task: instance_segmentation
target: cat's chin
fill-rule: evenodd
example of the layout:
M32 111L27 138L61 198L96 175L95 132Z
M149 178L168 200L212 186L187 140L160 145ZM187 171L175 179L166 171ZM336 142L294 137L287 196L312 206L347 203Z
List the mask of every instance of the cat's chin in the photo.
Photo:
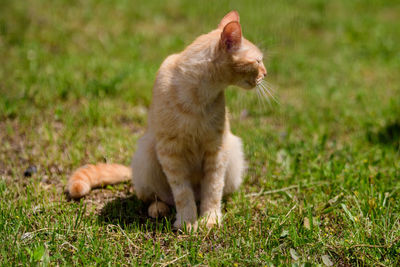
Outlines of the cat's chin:
M256 84L254 83L252 83L248 81L243 81L238 84L237 85L243 89L247 90L251 90L255 88L256 86Z

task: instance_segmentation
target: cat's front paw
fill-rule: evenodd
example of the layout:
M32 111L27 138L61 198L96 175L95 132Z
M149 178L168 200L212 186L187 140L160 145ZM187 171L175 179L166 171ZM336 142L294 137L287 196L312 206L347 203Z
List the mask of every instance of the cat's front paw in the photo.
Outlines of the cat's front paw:
M203 215L203 219L202 220L207 228L209 229L215 226L221 226L222 224L222 216L221 212L217 211L213 211L215 212L210 212Z
M193 222L194 223L188 222L182 222L182 221L177 219L174 223L173 225L174 229L179 230L184 230L186 227L186 230L190 232L193 228L193 231L197 231L198 227L198 225L197 221Z

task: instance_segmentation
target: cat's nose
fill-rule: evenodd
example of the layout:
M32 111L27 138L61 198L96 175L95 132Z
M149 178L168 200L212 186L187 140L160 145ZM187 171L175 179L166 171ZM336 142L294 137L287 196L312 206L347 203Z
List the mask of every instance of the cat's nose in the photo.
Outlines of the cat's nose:
M262 72L261 72L259 76L259 78L264 79L266 77L267 73L266 71Z
M267 71L265 67L263 65L263 77L265 78L267 75Z
M267 71L265 67L263 66L262 66L259 71L260 71L260 72L262 76L262 78L265 78L267 75Z

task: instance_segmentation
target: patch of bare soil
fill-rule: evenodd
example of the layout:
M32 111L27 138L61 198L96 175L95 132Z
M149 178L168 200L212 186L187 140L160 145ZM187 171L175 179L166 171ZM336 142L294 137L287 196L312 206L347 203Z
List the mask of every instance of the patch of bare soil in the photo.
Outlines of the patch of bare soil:
M83 201L87 206L87 212L94 211L95 214L99 214L107 203L111 202L116 199L120 198L121 199L128 198L133 195L133 188L130 182L128 183L120 184L113 187L109 186L105 188L101 188L93 189L88 195L84 197Z

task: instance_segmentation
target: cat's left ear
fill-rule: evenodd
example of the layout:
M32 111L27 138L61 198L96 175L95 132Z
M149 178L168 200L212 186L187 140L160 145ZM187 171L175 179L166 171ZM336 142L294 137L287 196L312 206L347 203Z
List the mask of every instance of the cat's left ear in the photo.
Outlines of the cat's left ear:
M242 32L240 23L237 21L233 21L229 23L224 27L222 32L220 41L222 46L226 51L231 52L237 51L240 48L242 40Z

